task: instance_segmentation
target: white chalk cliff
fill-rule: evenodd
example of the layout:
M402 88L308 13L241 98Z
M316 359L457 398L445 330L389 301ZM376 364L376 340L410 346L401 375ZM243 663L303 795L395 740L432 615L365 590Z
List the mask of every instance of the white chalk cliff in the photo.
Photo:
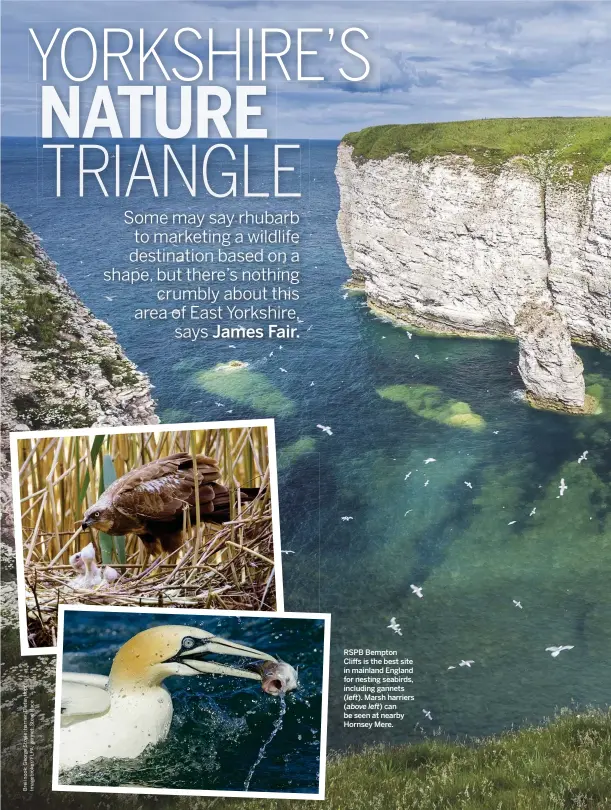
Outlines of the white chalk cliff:
M573 340L611 350L611 165L594 175L589 185L539 180L536 167L521 159L510 159L494 173L474 164L470 158L453 155L412 162L406 154L395 154L381 160L354 159L352 146L342 142L339 147L336 171L341 200L337 229L353 276L352 283L364 289L371 305L404 322L436 332L518 338L520 345L520 370L532 404L577 411L587 408L582 364L571 345Z

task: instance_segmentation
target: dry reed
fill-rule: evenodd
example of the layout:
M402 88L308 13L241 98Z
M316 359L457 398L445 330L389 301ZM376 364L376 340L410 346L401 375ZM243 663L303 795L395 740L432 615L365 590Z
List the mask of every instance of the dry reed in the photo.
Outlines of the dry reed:
M58 604L118 605L127 607L154 606L248 610L276 610L268 444L266 427L235 428L170 432L164 431L111 435L56 437L17 440L29 644L34 647L55 646ZM198 509L193 524L185 509L185 542L179 551L152 559L137 536L112 537L94 532L97 563L110 564L121 574L116 582L86 590L73 587L75 573L69 563L70 555L82 549L93 537L79 527L83 515L112 481L139 466L177 452L202 453L217 460L221 471L219 481L229 487L233 499L231 521L221 525L201 522ZM254 501L245 502L240 498L240 487L259 487L262 491Z

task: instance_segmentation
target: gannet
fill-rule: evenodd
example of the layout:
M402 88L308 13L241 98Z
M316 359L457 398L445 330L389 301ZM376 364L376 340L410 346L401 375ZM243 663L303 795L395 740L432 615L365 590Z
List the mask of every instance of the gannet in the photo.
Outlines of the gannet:
M420 598L423 598L423 588L412 584L410 586L412 593L413 593Z
M462 667L467 666L469 669L474 662L473 660L462 660L459 662L459 666Z
M578 464L581 464L582 462L587 460L587 458L589 451L587 450L585 451L584 451L578 459Z
M164 740L169 732L173 711L171 694L163 685L165 678L175 675L191 676L209 673L239 677L261 681L261 673L224 665L210 657L216 655L228 655L278 663L277 659L268 654L236 642L223 639L196 627L171 625L161 625L140 632L124 644L115 655L109 676L66 672L62 674L61 699L61 722L59 759L60 771L101 758L135 759L148 747Z
M286 369L282 367L280 367L280 371L284 373L288 373Z
M334 434L333 433L330 427L331 426L326 426L319 424L315 426L323 432L330 436Z
M424 464L427 465L427 464L435 462L437 460L434 458L430 457L426 459L425 458Z
M514 599L513 602L514 606L520 609L522 609L522 605L520 601Z
M347 516L342 516L341 519L343 522L347 522L352 520L354 519L353 516L351 516L345 515Z
M470 489L472 489L472 483L470 482L464 481L465 486L466 486Z
M565 482L564 478L561 478L561 481L559 487L560 497L564 496L564 492L568 489L568 487L565 483Z
M426 719L433 720L431 711L423 709L423 714L428 718Z

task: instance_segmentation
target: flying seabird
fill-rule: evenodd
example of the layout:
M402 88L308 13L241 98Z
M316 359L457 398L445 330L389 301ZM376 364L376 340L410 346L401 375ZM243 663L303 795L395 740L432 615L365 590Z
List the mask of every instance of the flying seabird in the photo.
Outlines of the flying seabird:
M113 301L116 296L111 296L105 295L104 297L109 301Z
M462 660L458 663L460 667L466 667L470 668L471 666L474 662L474 660Z
M558 488L560 493L559 497L563 497L564 493L568 488L568 487L565 483L564 477L563 479L562 477L561 480L560 484Z
M402 631L400 625L396 622L396 617L392 617L388 626L388 628L393 630L393 631L399 635L402 635Z
M410 472L408 472L405 476L404 480L406 480L411 476L412 472L411 470Z
M425 458L424 463L425 465L431 463L435 462L437 460L434 458L430 457L426 459Z
M431 711L423 709L423 714L428 718L426 719L433 720Z
M424 487L427 487L429 483L429 479L427 479L424 484Z
M582 462L587 460L587 458L589 451L585 450L578 459L578 464L581 464Z
M407 330L406 331L406 332L408 339L412 339L412 333Z
M570 650L575 647L572 645L563 645L559 646L552 646L544 648L551 653L551 656L555 658L558 657L561 652L565 650Z
M522 609L522 605L520 601L514 599L513 602L514 606L520 609Z
M464 484L470 489L472 489L472 483L467 481L464 481Z
M534 516L536 513L536 507L533 507L533 508L529 514L529 516Z
M353 516L342 516L341 519L342 521L346 522L350 521L354 519Z
M514 520L507 523L508 527L509 526L513 525L518 521Z
M323 432L330 436L334 434L333 433L330 427L331 426L326 426L319 424L315 426Z
M410 586L412 593L419 597L419 598L423 598L423 589L422 587L411 584Z
M315 385L314 381L311 381L310 386L311 387L313 387Z
M288 373L286 369L282 367L279 367L279 370L284 373Z
M417 359L421 359L420 358L418 354L416 354L413 356Z
M169 676L192 676L210 673L263 681L259 672L233 667L210 659L212 655L235 656L278 664L277 659L268 654L236 642L223 639L196 627L171 625L161 625L143 631L135 635L120 648L114 657L109 676L66 672L62 674L61 697L61 723L59 753L60 771L100 758L135 759L149 746L157 744L167 737L172 721L173 707L170 693L162 683ZM290 683L287 688L296 688Z

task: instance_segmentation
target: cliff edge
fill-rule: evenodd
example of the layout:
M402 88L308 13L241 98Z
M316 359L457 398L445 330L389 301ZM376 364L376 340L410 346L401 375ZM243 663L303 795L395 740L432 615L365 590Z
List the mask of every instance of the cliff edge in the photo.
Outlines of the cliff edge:
M112 425L144 424L158 421L154 414L154 403L150 395L151 383L124 354L111 327L93 315L74 293L40 245L36 236L6 205L1 206L3 291L1 304L3 353L2 372L2 419L5 430L86 427L99 424Z
M611 118L553 119L504 119L441 124L373 127L347 136L339 146L336 172L341 196L338 230L353 277L351 283L365 291L372 306L408 324L435 332L472 336L517 338L520 345L520 370L532 404L575 412L589 411L593 406L585 395L582 365L570 341L611 349Z

